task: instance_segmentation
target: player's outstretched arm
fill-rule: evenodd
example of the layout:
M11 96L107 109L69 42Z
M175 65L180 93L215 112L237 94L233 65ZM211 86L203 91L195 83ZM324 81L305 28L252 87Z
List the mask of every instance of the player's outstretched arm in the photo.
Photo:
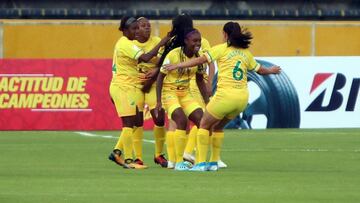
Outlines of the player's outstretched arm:
M261 65L257 72L258 74L262 75L275 74L279 74L281 72L281 68L278 66L273 66L269 68L265 68Z
M169 34L163 38L162 39L152 50L147 53L141 55L138 60L139 64L141 62L147 62L151 60L151 59L157 55L160 48L161 47L165 45L170 39L170 35Z
M169 64L164 66L164 68L168 71L175 70L175 69L191 67L199 65L207 62L207 58L204 56L199 56L201 57L194 58L184 62L177 64Z

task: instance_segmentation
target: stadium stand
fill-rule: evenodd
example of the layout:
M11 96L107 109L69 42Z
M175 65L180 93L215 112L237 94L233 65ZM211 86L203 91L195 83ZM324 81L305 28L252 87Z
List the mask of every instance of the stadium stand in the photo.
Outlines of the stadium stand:
M180 13L189 13L196 19L236 19L240 18L244 19L265 20L360 20L360 0L345 0L341 1L331 0L273 0L269 1L261 0L248 0L244 1L226 0L222 1L208 0L197 1L193 0L178 1L170 0L148 0L150 1L143 0L137 1L125 0L119 1L101 0L82 0L76 1L64 0L60 1L32 0L8 0L0 2L0 18L5 19L107 19L117 19L124 15L133 15L144 16L153 19L168 19Z

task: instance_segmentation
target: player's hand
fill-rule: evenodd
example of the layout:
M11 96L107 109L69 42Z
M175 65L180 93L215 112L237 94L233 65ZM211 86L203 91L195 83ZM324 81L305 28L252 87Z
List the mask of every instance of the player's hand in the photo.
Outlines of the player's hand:
M147 75L143 73L139 73L138 78L141 83L143 83L147 80L146 76Z
M153 69L149 71L145 74L145 79L155 78L154 77L156 76L157 72L157 70L155 69Z
M167 64L162 67L168 71L174 70L178 68L177 65L178 64Z
M157 102L156 106L154 110L155 115L156 119L159 115L161 111L162 107L162 103L161 102Z
M275 74L279 74L281 71L281 70L280 66L273 66L268 69L272 72L271 73Z

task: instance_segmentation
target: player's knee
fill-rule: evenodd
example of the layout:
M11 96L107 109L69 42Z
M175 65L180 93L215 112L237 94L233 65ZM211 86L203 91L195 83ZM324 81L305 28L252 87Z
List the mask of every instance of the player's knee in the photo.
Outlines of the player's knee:
M186 130L187 124L187 118L182 116L178 116L174 121L175 121L177 128L177 129Z

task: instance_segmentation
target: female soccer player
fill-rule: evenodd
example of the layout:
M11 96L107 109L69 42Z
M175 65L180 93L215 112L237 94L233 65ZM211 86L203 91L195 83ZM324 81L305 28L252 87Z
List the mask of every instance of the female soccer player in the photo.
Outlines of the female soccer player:
M280 67L276 66L268 68L264 68L254 60L253 56L248 49L252 38L251 33L241 29L240 24L233 22L227 22L223 28L223 35L225 43L212 47L209 51L200 57L177 64L171 64L163 68L169 71L179 70L208 62L212 62L216 60L218 64L218 77L217 90L214 96L206 106L206 110L201 120L199 129L197 135L198 163L191 170L195 171L218 170L217 162L220 156L220 151L224 135L223 128L227 123L246 108L249 95L247 87L247 71L255 71L261 75L276 74L280 72ZM213 140L212 147L213 151L208 165L206 161L209 143L209 131L213 129Z
M143 115L144 105L146 104L150 110L150 113L153 119L155 125L153 129L155 140L155 151L154 162L161 165L163 167L167 167L167 161L162 153L164 145L165 139L165 131L164 127L165 119L165 112L163 108L157 117L155 116L154 111L156 104L156 89L155 82L147 93L141 92L140 98L141 102L139 109L139 113L137 116L137 126L135 129L133 137L134 150L136 158L134 162L143 165L142 152L143 126ZM139 27L138 33L134 42L138 47L146 52L150 51L162 40L158 37L151 35L151 25L148 19L141 17L137 19ZM147 75L152 75L156 70L156 66L158 58L154 57L148 62L142 62L137 65L137 68L140 74L142 74L145 79ZM140 88L144 87L142 84Z
M133 168L137 169L148 168L145 166L134 163L132 154L133 148L133 134L134 126L136 126L136 116L140 106L138 96L141 93L137 87L140 85L141 81L138 76L137 64L140 62L148 62L152 58L157 55L159 48L165 44L170 39L167 37L163 38L152 50L147 53L134 44L135 35L138 31L138 27L137 20L133 17L123 17L120 24L119 30L122 31L123 35L116 43L113 57L113 77L110 86L110 94L115 105L118 114L122 121L123 126L121 134L117 143L114 148L113 152L109 155L109 159L122 166L125 168ZM121 157L122 153L121 148L124 152L124 159Z
M174 135L174 140L176 160L175 170L189 170L190 166L185 162L183 160L183 155L186 143L186 136L187 120L190 120L199 127L199 123L203 113L200 105L193 98L189 90L189 83L192 77L196 76L196 81L205 102L208 103L208 97L206 91L206 85L203 79L204 67L200 64L194 68L186 68L173 71L167 71L162 68L157 79L157 103L156 110L160 111L163 103L166 110L169 116L176 124L176 129ZM199 56L198 52L201 46L201 35L195 28L189 28L184 33L185 38L184 41L184 46L179 47L169 52L164 61L164 64L174 64L188 60Z

